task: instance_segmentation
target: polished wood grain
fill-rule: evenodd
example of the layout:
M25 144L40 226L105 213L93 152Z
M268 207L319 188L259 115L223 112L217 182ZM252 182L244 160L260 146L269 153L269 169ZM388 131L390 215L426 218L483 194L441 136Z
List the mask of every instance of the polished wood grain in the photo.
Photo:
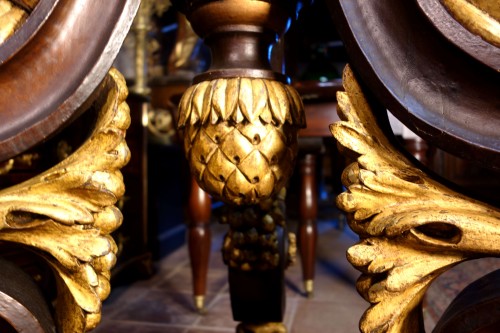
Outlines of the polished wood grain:
M423 12L442 35L458 47L479 61L497 71L500 71L500 48L493 45L484 40L480 36L473 33L467 29L449 13L440 0L417 0L417 2Z
M86 107L81 107L104 78L124 39L139 4L139 0L132 0L116 2L109 1L89 2L85 0L42 0L31 13L30 20L37 23L32 26L27 23L20 27L16 34L0 47L0 106L2 104L0 130L0 160L4 160L17 154L44 140L58 129L83 112Z
M452 302L436 325L433 333L446 333L450 332L459 333L467 333L471 332L480 333L491 333L500 331L500 288L497 287L500 285L500 270L497 270L477 280L465 288Z
M310 296L313 291L312 284L315 274L316 255L317 239L318 235L317 226L318 204L318 195L316 173L316 154L305 154L300 163L300 170L301 180L299 213L298 242L299 251L302 259L302 264L303 280L305 285L306 293Z
M203 301L196 301L202 297L204 298L206 294L207 279L210 249L211 245L211 232L209 223L211 215L211 199L209 195L199 187L193 176L191 179L191 190L189 198L189 214L188 237L188 244L193 283L193 293L197 310L203 311Z
M0 331L6 333L19 332L42 333L50 333L55 332L55 327L48 306L48 301L44 298L42 294L31 278L18 267L7 261L1 259L0 262L2 269L0 276Z
M460 51L441 34L420 10L419 6L413 1L405 2L396 0L380 1L346 0L332 0L327 2L332 10L335 23L351 58L351 62L359 76L378 100L408 127L426 141L451 153L496 168L500 168L500 110L498 106L500 102L500 73ZM376 113L381 117L385 110L381 108Z

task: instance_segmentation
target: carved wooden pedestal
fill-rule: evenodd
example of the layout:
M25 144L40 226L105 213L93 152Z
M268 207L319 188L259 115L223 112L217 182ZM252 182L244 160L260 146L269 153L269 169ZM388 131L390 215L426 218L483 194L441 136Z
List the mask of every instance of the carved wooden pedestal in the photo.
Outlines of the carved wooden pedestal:
M189 87L180 101L178 126L184 129L184 145L192 174L202 189L214 197L227 203L233 211L227 222L231 229L226 237L224 247L224 258L229 267L229 277L234 319L245 323L238 330L248 332L261 331L267 322L281 322L284 309L284 290L283 271L288 258L286 243L288 239L284 226L284 217L275 216L270 204L285 185L292 172L297 152L297 130L305 126L302 102L296 90L288 85L284 75L272 71L269 61L269 49L285 31L290 18L296 15L300 1L252 1L248 0L222 1L179 1L174 1L186 15L194 29L212 50L212 63L208 71L195 77L193 86Z

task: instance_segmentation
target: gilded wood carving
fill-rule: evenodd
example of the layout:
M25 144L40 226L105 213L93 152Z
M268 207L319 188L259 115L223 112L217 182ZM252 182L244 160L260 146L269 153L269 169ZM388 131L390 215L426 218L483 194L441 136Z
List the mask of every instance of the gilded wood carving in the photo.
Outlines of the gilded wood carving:
M338 92L339 114L342 121L331 125L331 130L344 152L355 159L343 172L342 181L347 190L337 197L337 205L347 213L350 227L361 236L361 241L347 251L348 260L363 273L357 283L358 291L371 305L361 320L360 327L362 332L418 333L424 331L421 310L422 299L428 287L437 276L462 261L480 257L500 255L500 210L452 191L433 179L416 167L392 145L379 127L367 101L350 68L346 67L344 74L345 92Z
M9 0L0 0L0 45L6 40L13 35L16 30L22 25L28 16L25 10L18 6Z
M189 88L183 96L179 106L180 112L179 127L185 128L184 140L186 155L190 161L191 169L201 188L215 196L234 204L254 204L271 197L283 187L292 172L297 152L297 130L305 125L305 117L300 97L294 88L274 80L245 78L222 78L211 81L204 81Z
M92 329L99 323L101 314L101 303L110 293L110 270L115 264L117 247L110 234L122 223L122 214L115 205L118 199L123 196L125 190L120 169L129 161L130 153L125 141L125 133L130 123L129 110L125 100L128 93L124 79L116 70L112 69L100 87L100 96L94 104L100 111L95 128L89 139L76 151L56 166L23 183L0 191L0 240L27 245L43 257L52 267L57 281L58 293L56 308L56 320L59 332L65 333L86 332Z
M478 35L486 41L500 48L500 6L497 1L481 0L440 0L454 18L470 31Z

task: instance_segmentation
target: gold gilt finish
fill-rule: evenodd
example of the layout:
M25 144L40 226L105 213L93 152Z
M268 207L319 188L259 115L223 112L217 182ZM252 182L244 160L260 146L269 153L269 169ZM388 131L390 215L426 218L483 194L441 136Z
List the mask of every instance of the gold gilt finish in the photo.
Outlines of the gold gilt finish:
M286 189L283 187L276 197L265 200L258 205L239 207L231 206L227 206L221 217L220 223L230 225L230 229L224 239L222 251L224 263L230 267L246 271L258 270L263 271L273 269L279 266L280 262L279 234L277 228L278 226L285 227L285 205ZM296 242L294 234L288 234L290 246L289 252L286 255L289 264L295 260Z
M204 81L189 88L183 96L179 106L180 110L179 128L185 128L184 140L186 156L190 162L192 172L202 189L215 196L236 205L253 204L271 197L284 186L292 172L297 152L297 130L305 126L305 119L302 102L297 92L291 87L275 80L243 78L223 78L211 81Z
M500 21L500 5L497 1L485 0L466 0L471 3L475 6L491 16L498 21Z
M272 323L254 324L242 323L238 325L236 332L239 333L286 333L287 331L285 326L281 323Z
M135 40L135 84L130 90L141 95L147 95L149 92L147 81L148 76L147 67L148 49L147 51L148 41L148 32L152 29L151 24L151 18L153 14L161 15L166 11L171 4L169 0L142 0L133 24L132 31L134 32Z
M124 192L124 186L122 176L119 170L128 162L130 154L125 141L125 132L130 123L129 110L125 100L127 93L125 81L116 70L111 70L100 88L102 93L94 105L101 110L93 134L78 150L56 166L25 182L0 191L0 240L27 245L36 250L52 267L57 281L58 294L56 306L56 320L59 333L75 333L86 332L92 329L99 323L101 315L101 303L110 293L110 269L115 265L117 248L110 234L122 223L122 214L114 205Z
M441 0L441 1L454 18L470 31L479 36L486 41L500 48L500 24L499 20L500 16L500 6L497 0L491 0L487 1L481 0L473 0L469 1L465 0Z
M350 68L346 67L344 74L345 92L338 93L339 115L342 121L331 125L331 131L347 155L355 157L355 161L346 168L341 179L347 191L337 197L337 205L347 212L350 226L362 238L359 243L348 250L348 260L363 273L357 283L358 291L371 305L362 318L360 326L362 332L418 333L424 331L421 310L422 299L431 282L440 274L462 261L479 257L500 255L500 213L498 209L466 197L443 186L418 169L392 146L379 127L361 90Z
M12 2L8 0L0 0L0 45L15 33L14 32L22 25L28 16L26 12L21 8L17 6Z

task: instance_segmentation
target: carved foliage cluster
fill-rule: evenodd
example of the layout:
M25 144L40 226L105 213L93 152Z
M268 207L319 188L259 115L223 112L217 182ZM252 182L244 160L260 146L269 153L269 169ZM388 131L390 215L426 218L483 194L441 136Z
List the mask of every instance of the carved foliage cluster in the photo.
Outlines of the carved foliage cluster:
M122 214L114 205L124 193L123 179L119 170L129 161L130 153L124 139L126 130L130 124L129 109L125 101L127 90L124 80L116 70L112 69L100 88L101 93L95 105L100 111L95 129L88 140L74 153L57 165L43 173L21 184L0 191L0 240L15 242L32 247L45 258L54 270L58 286L58 299L56 305L58 332L86 332L95 327L100 320L101 303L110 293L110 269L115 265L117 248L110 234L122 223Z
M425 174L393 147L380 128L350 68L346 67L344 74L345 92L338 93L339 115L342 121L331 125L331 130L343 150L355 160L346 168L342 176L342 181L347 190L337 198L337 205L348 214L350 227L361 236L362 241L348 250L348 260L363 273L357 284L358 291L372 304L362 318L360 327L363 332L423 332L420 304L427 288L438 275L461 261L482 256L500 255L500 210L461 195L445 187Z

